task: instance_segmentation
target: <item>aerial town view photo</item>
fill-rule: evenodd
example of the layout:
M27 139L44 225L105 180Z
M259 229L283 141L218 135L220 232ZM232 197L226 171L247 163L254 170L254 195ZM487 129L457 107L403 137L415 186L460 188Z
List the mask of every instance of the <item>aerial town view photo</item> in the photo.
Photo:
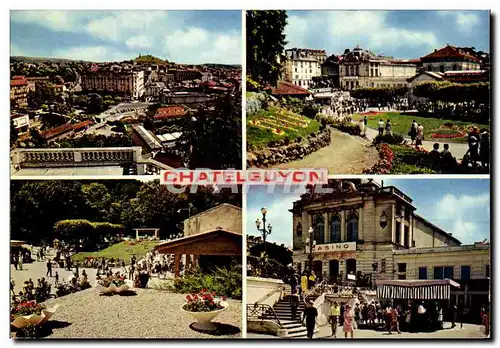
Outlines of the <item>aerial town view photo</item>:
M490 269L491 264L490 229L490 179L367 179L329 180L329 185L304 187L300 192L287 191L270 193L266 186L250 186L247 196L246 228L247 236L247 273L245 295L247 302L247 338L383 339L483 339L489 336L491 306Z
M366 11L362 10L340 11L277 11L246 11L247 77L247 164L252 167L267 168L328 168L330 174L489 174L490 150L490 11Z
M11 176L64 175L90 175L94 176L158 174L162 170L173 168L241 168L241 11L11 11L10 80L11 122Z
M157 180L145 181L127 180L89 181L57 180L11 180L10 292L11 302L10 321L11 337L22 339L57 338L75 339L138 338L237 338L241 337L242 305L242 227L241 194L234 194L224 189L217 192L207 187L199 187L196 192L172 193Z

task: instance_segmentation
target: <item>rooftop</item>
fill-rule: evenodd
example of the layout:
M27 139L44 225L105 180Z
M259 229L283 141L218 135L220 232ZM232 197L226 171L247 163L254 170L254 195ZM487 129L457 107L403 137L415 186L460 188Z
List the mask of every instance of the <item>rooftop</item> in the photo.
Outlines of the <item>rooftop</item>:
M461 60L467 60L476 62L480 63L480 59L473 56L464 52L460 48L448 45L438 50L437 49L433 52L421 58L422 60L429 59L453 58L458 58Z
M177 117L185 116L187 113L187 108L182 105L172 105L174 106L170 106L159 108L156 112L154 116L154 119L161 119Z
M284 81L278 81L277 86L277 88L273 89L272 92L273 95L310 95L311 93L306 89L299 86L297 86L290 82Z

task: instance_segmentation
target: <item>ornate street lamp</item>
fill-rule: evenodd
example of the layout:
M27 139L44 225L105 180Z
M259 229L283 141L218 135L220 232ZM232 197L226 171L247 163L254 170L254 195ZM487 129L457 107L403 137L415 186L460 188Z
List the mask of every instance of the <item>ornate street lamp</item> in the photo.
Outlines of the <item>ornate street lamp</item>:
M262 222L258 219L255 221L257 229L262 235L264 246L264 257L267 258L267 250L266 242L267 236L271 234L272 230L272 225L269 223L266 224L266 220L267 210L264 206L262 209L261 207L262 218Z
M314 257L313 252L313 250L316 244L316 242L314 239L314 230L311 226L308 231L309 235L309 236L306 240L305 247L309 249L308 251L309 267L309 275L311 275L312 271L312 265Z

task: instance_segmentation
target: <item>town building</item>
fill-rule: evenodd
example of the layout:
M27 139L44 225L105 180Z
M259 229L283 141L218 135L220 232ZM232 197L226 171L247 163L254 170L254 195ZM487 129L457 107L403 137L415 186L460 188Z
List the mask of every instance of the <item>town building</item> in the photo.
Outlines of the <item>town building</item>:
M152 98L152 100L159 100L160 97L163 92L167 90L165 83L161 82L152 82L146 86L145 91L145 96L149 98Z
M293 83L285 81L278 81L276 88L272 89L271 94L276 97L292 97L300 99L306 99L311 98L311 93L305 88L298 86Z
M11 108L25 108L28 104L27 100L28 88L28 82L24 76L14 76L10 83L10 94Z
M340 75L340 87L346 90L350 90L360 88L383 87L402 87L406 86L406 80L416 74L416 65L395 60L391 57L379 56L368 50L364 50L358 46L352 50L347 50L341 58L339 73Z
M98 92L121 93L129 96L133 100L140 99L144 94L144 71L132 71L113 69L106 70L104 69L94 69L89 72L82 75L81 82L82 91Z
M321 76L321 65L326 61L326 52L323 50L317 50L293 48L285 50L284 71L283 77L285 81L291 82L296 85L307 89L312 85L313 77Z
M424 70L432 72L440 72L464 70L481 70L481 59L471 54L470 53L470 49L457 47L448 45L440 49L436 49L431 53L421 58L422 65Z
M318 274L335 279L370 278L375 285L378 280L413 279L452 279L465 286L454 293L456 301L461 296L466 296L465 302L470 304L475 301L487 300L488 291L487 280L490 276L490 244L483 242L472 245L464 245L450 233L415 213L416 209L412 199L395 187L379 185L371 180L357 179L348 181L330 180L328 186L334 189L332 193L316 193L311 189L293 204L293 255L294 265L299 272L309 269L310 254L313 259L312 269ZM468 289L465 285L470 283L477 280L487 285L481 288L476 288L474 293L467 293ZM309 238L313 238L316 244L310 253ZM469 296L479 296L475 300ZM312 236L308 234L312 227Z
M11 119L17 131L21 134L26 132L29 131L30 125L29 119L29 115L25 114L11 114Z

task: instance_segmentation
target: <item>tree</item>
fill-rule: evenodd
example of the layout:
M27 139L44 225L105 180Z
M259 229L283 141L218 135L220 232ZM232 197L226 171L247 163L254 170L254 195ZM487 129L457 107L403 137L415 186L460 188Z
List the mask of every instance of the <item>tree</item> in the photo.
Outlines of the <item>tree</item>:
M267 84L276 85L281 72L281 65L277 60L283 53L286 44L284 30L287 23L287 16L286 11L281 10L263 11L254 11L246 11L246 17L247 73L252 79L261 84Z
M107 188L104 184L94 182L89 184L82 185L82 192L87 201L90 206L98 210L100 214L102 214L103 218L106 219L112 202L112 198Z
M231 168L240 169L242 164L241 121L241 94L237 92L234 97L226 96L222 97L216 102L214 110L203 109L196 116L196 121L190 123L186 136L191 152L189 156L189 168L198 168L225 169Z
M31 140L35 147L39 148L40 147L46 147L47 143L45 139L41 136L39 131L37 129L33 128L31 128L30 131L30 136Z
M10 146L12 147L16 142L19 137L19 132L16 128L12 119L11 118L10 127Z

